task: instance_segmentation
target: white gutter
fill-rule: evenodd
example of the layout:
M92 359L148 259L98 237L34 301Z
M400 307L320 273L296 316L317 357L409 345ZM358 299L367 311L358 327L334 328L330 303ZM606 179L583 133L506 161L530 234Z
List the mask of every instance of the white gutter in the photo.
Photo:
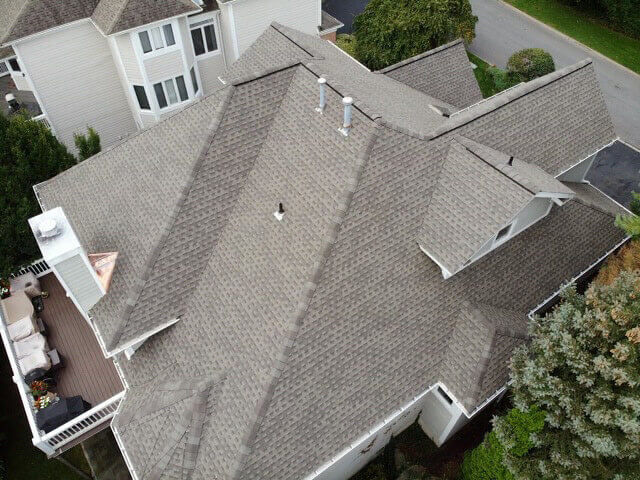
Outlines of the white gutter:
M554 177L557 178L578 165L589 159L593 156L600 152L602 150L610 146L615 142L620 140L618 136L616 138L607 144L599 148L595 151L564 170L559 173Z

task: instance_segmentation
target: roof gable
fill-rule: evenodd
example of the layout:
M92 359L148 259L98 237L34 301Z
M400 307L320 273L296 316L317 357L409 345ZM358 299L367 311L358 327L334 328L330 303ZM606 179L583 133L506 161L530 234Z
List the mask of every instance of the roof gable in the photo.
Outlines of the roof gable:
M482 100L482 95L466 53L464 43L459 39L405 60L381 70L377 73L384 74L417 90L462 109Z

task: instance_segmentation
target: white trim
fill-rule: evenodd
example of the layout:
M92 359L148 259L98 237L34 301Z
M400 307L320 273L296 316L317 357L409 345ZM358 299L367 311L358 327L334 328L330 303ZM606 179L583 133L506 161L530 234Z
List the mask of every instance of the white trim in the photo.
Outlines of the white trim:
M158 105L159 112L162 114L180 108L193 100L193 96L189 96L189 92L188 79L190 83L190 78L186 79L183 71L182 74L156 81L151 86L152 92ZM173 103L170 103L165 84L166 81L171 81L174 87L176 96L178 101ZM187 99L183 100L181 99L176 79L182 75L187 91ZM155 89L155 85L160 84L164 94L168 106L160 107L160 106Z
M220 40L219 28L216 16L212 15L213 16L205 16L201 21L211 20L211 22L193 27L188 24L188 37L191 41L191 48L196 61L214 57L222 54L222 50ZM191 32L197 29L201 30L203 40L205 49L205 53L198 55L195 51L195 47L191 36ZM204 31L204 26L213 25L215 41L216 43L216 50L209 51L206 41L206 37Z
M527 315L529 319L533 319L534 316L540 308L547 304L555 298L571 284L579 279L599 263L605 260L614 252L628 241L632 237L627 236L597 260L567 282L556 291L532 309Z
M145 60L159 56L171 53L180 49L180 45L176 36L176 29L178 34L180 33L178 23L175 19L171 21L165 21L161 22L139 28L132 33L139 45L143 60ZM144 52L140 35L143 31L147 33L152 50L148 52ZM164 29L165 25L170 25L174 39L174 45L167 45L167 41ZM155 48L155 41L151 31L155 29L158 29L161 35L163 46L159 48Z
M19 49L17 45L13 45L13 49L19 62L22 69L22 73L24 73L24 77L38 103L40 109L47 119L49 123L49 127L51 131L55 137L56 133L55 128L52 121L45 108L42 100L38 93L26 68L25 62L23 61L22 56Z
M230 23L234 57L234 61L238 59L240 55L239 54L238 41L237 37L235 21L233 11L233 6L230 4L233 2L226 2L223 4L227 5L228 9L229 23Z
M393 413L384 419L378 424L352 442L349 447L345 448L336 455L309 474L304 477L303 480L312 480L316 478L329 468L340 461L344 457L367 439L376 434L386 426L392 423L403 413L411 408L422 399L432 390L439 387L447 393L453 400L453 404L457 406L467 418L471 418L464 407L457 400L455 396L449 391L445 385L438 381L430 386L423 392L415 397L409 402L403 405ZM447 403L449 409L451 405Z
M602 150L610 146L617 141L620 140L618 136L616 138L607 144L597 149L595 152L591 153L574 164L562 171L556 175L555 176L556 179L573 168L577 166L583 162L590 159L593 155L594 156Z
M15 49L15 44L19 43L33 39L56 31L61 30L83 23L88 22L93 23L90 18L83 18L65 24L54 27L19 38L8 43L2 44L2 46L11 46Z
M108 359L118 354L123 352L127 349L137 344L145 341L152 336L169 327L173 325L178 322L181 318L176 318L169 321L159 325L137 337L127 342L116 349L110 352L106 356Z
M447 269L430 253L418 242L418 245L421 251L425 254L434 262L441 268L443 276L446 280L452 276L452 273Z
M106 38L112 54L116 60L116 67L120 75L121 83L128 91L127 100L139 130L143 128L143 123L141 118L139 105L133 88L133 84L129 79L126 73L126 71L119 47L115 36L111 36Z
M143 58L144 55L142 49L139 39L133 31L128 34L135 55L139 70L141 74L144 86L147 93L149 92L149 87L153 91L153 87L149 80ZM156 122L160 119L159 107L154 91L152 96L147 95L151 106L151 114L153 115Z
M118 431L114 424L113 419L112 420L110 426L126 465L131 475L133 480L138 480L138 477L133 466L133 464L130 458ZM114 415L114 419L117 418L126 397L128 391L128 387L124 394L123 400L119 404L117 409Z
M370 69L353 57L347 53L339 47L333 42L326 40L328 43L334 47L344 55L366 70L368 72L372 72Z
M637 147L630 143L623 140L619 137L616 139L625 145L639 153L640 153L640 148Z
M335 27L332 27L328 29L319 31L317 35L322 36L336 32L337 32L337 30L343 26L345 25L343 24L342 24Z

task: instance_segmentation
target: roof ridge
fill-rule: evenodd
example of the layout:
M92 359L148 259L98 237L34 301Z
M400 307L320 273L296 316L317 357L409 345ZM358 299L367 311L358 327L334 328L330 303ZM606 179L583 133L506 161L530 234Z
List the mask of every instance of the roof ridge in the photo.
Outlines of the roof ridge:
M523 184L513 176L509 175L502 170L483 158L478 154L465 145L455 138L451 141L457 141L463 148L483 162L522 188L530 193L535 196L536 194L529 188ZM476 142L462 135L457 136L468 140L472 142L490 149L495 151L499 153L503 153L496 149L487 145ZM521 160L518 160L524 163L528 163Z
M512 89L501 94L497 94L483 102L479 103L460 114L454 117L448 122L442 125L427 135L427 139L433 140L451 131L461 127L502 107L510 103L566 77L592 64L592 60L588 58L556 71L517 86Z
M372 73L383 74L397 69L407 65L415 62L421 59L435 54L453 47L461 43L463 39L459 38L435 48L426 51L391 65L381 69L372 72Z
M132 312L147 282L165 244L173 228L195 179L203 163L207 153L218 131L218 129L228 105L235 92L236 87L231 86L226 89L225 94L220 104L211 121L211 129L210 134L206 137L201 150L184 187L181 192L172 214L170 215L168 224L162 233L156 245L152 251L145 265L144 271L126 300L126 305L123 312L117 329L106 349L111 350L116 348L120 340L125 328L129 321Z
M373 129L364 147L358 156L351 180L348 184L342 204L339 208L337 217L332 220L333 224L319 251L318 260L315 264L315 270L311 278L306 284L303 298L298 304L298 309L289 325L288 332L288 340L285 344L271 371L271 376L262 398L256 406L256 418L242 443L241 454L236 470L231 475L231 479L238 479L250 454L274 394L275 390L297 337L301 326L310 305L330 253L338 236L342 223L350 209L353 197L356 191L368 160L379 136L379 126L374 123Z
M10 24L9 24L7 29L2 36L0 40L0 45L4 45L5 40L9 35L17 23L24 11L27 7L29 3L29 0L24 0L17 13Z

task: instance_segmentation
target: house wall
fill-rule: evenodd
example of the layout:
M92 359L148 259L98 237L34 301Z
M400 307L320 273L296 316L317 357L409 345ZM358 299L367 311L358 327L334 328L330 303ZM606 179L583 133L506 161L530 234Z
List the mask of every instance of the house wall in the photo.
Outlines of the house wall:
M597 155L598 154L594 154L565 172L558 176L558 179L562 181L574 182L581 183L585 181L586 175L590 169Z
M189 67L196 61L197 63L196 69L198 74L201 90L204 94L208 94L221 88L223 85L218 78L223 75L226 69L226 62L225 57L227 48L220 23L220 13L217 11L187 18L189 26L208 19L214 19L214 27L216 32L219 51L217 54L207 54L196 57L194 52L189 28L186 28L186 37L183 44L187 45L190 56L187 60Z
M89 20L74 23L46 34L15 43L14 47L30 80L57 137L71 149L75 150L72 134L85 132L88 125L93 127L100 134L103 147L114 143L126 135L136 130L134 118L126 99L114 61L106 38L101 35Z
M140 84L144 83L144 78L138 62L132 42L131 36L127 33L113 37L117 46L125 75L128 80L133 83Z
M267 2L263 0L240 0L226 6L229 11L227 21L234 24L230 26L233 32L234 27L237 41L238 53L242 54L259 36L274 21L309 34L317 34L320 23L320 0L271 0Z
M148 79L151 84L184 74L184 69L181 50L175 50L168 53L159 55L143 60L144 67L146 71Z

